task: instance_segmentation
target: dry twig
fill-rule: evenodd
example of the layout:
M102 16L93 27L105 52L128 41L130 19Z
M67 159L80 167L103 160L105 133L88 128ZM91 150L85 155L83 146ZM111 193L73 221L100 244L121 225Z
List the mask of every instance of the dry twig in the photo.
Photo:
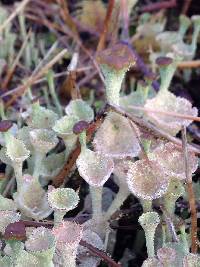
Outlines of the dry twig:
M150 12L159 10L164 9L171 8L175 7L177 3L176 4L176 0L170 0L168 1L160 1L156 3L152 3L145 6L141 8L141 12Z
M109 0L107 11L104 23L104 27L101 35L99 41L97 48L97 51L100 51L104 49L105 47L105 42L106 38L109 28L110 21L112 16L113 9L115 4L115 0Z
M189 200L190 209L191 213L191 241L192 239L191 252L196 254L198 246L197 227L197 217L196 206L195 195L193 189L192 178L189 171L188 152L187 140L186 133L186 128L187 127L183 126L182 133L182 143L184 156L185 170L186 180L187 184L187 188Z
M142 127L152 132L155 136L163 138L172 142L176 144L181 147L182 145L182 141L177 138L167 133L161 129L157 128L156 126L151 123L146 121L143 119L133 116L133 115L126 112L122 109L120 107L108 104L108 108L109 108L115 112L116 112L127 118L134 123L140 127ZM193 152L197 154L200 154L200 148L199 146L195 146L190 144L188 147L189 151Z
M30 1L31 0L25 0L21 2L17 7L11 14L2 24L1 26L0 24L0 33L4 30L9 23L21 12Z
M192 121L196 121L200 122L200 117L197 117L188 115L184 115L179 113L173 112L169 112L155 109L151 109L138 106L131 105L128 107L134 110L140 110L145 111L149 113L156 113L164 115L171 117L176 117L182 119L190 120Z
M37 73L35 75L31 75L29 79L27 80L25 84L18 87L15 91L15 96L14 94L8 102L7 102L5 106L7 107L11 105L17 98L24 94L27 89L28 88L32 85L39 79L44 75L45 75L50 68L56 63L66 54L67 50L68 49L65 49L62 51L57 55L49 62Z
M192 0L185 0L183 6L181 14L182 12L182 14L186 15L190 7Z
M109 264L110 267L122 267L122 265L118 263L117 263L109 256L104 252L95 247L83 240L81 240L80 243L80 245L85 247L88 248L89 251L93 253L92 254L99 257Z

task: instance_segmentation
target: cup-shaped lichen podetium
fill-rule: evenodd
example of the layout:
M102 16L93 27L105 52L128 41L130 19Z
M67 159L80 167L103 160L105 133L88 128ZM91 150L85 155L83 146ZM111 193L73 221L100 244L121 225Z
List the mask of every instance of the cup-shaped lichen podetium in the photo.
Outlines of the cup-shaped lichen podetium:
M118 43L114 45L113 45L107 49L102 51L98 52L96 56L97 61L100 65L103 74L105 78L105 83L107 100L109 104L112 104L119 105L119 101L121 85L126 72L130 67L136 63L136 59L134 57L131 49L127 44L123 43Z
M92 200L93 213L93 217L97 221L101 218L102 214L102 192L104 183L108 180L113 170L114 166L113 160L105 155L93 151L87 148L83 149L81 149L81 153L78 158L76 162L80 176L90 185L90 192Z
M58 226L54 227L52 231L56 238L57 242L56 248L61 255L62 259L62 266L69 267L76 267L76 259L77 251L79 244L80 240L82 239L83 233L83 228L81 225L74 223L76 222L65 221Z
M35 129L31 131L30 132L30 139L32 144L34 148L34 169L33 176L37 179L39 178L42 161L47 153L52 149L55 147L58 142L58 139L53 131L45 129Z
M101 153L93 151L87 148L86 141L86 130L88 126L88 123L84 121L81 121L75 124L73 129L75 134L79 134L79 139L81 146L81 152L79 156L76 161L76 164L80 175L90 186L90 191L92 202L93 212L93 216L97 222L100 220L102 213L102 191L104 183L108 180L113 170L114 166L113 160L107 156Z
M170 248L166 247L161 247L163 248L158 249L157 254L157 256L160 261L163 265L165 267L165 266L168 267L173 267L174 265L174 264L176 257L176 253L175 249Z
M150 258L147 259L143 262L142 267L163 267L163 266L159 260L157 258L153 257L151 258Z
M158 93L156 97L147 100L145 106L145 108L150 110L145 112L149 121L150 121L160 128L167 132L168 133L174 136L181 130L182 126L188 126L192 121L187 119L181 118L174 116L165 115L165 114L151 112L151 109L156 111L173 112L183 115L190 116L197 116L197 110L194 106L193 108L192 105L189 101L184 98L180 97L176 97L173 93L166 91L167 92Z
M40 263L40 267L53 267L53 261L52 261L56 246L56 239L55 237L50 230L44 227L40 227L36 229L35 229L29 237L27 241L25 243L26 248L28 252L37 257Z
M79 201L79 197L78 195L73 189L69 188L60 188L54 189L56 188L50 188L48 194L48 200L49 204L54 211L54 224L57 225L62 222L64 215L69 211L77 207Z
M183 259L183 267L199 267L200 265L200 259L199 255L191 253L188 253Z
M118 114L113 112L109 112L103 123L97 131L95 135L93 143L96 150L105 155L114 158L124 158L128 156L134 157L138 156L141 150L137 135L133 128L131 127L130 123L127 119L122 116Z
M74 124L78 122L79 120L80 119L73 115L68 115L64 116L58 120L56 122L53 128L57 135L63 139L67 150L70 152L73 148L75 145L77 140L77 136L73 133L73 128Z
M22 185L22 166L24 161L28 158L30 154L29 150L27 150L23 142L20 140L11 135L6 133L6 154L11 161L13 166L16 178L18 190Z
M171 116L160 113L154 112L150 110L165 112L174 112L183 115L197 116L198 112L196 108L191 106L193 105L190 102L184 98L180 97L177 97L172 93L168 91L169 86L176 69L176 62L173 62L171 58L167 57L159 57L156 62L159 66L161 81L160 91L158 93L155 97L146 101L145 108L147 109L146 114L148 120L152 122L160 128L173 135L176 135L181 129L183 125L187 126L193 121L182 118L179 118L175 116Z
M147 249L148 257L154 257L155 255L154 246L154 242L155 232L157 227L160 222L160 218L157 212L146 212L141 215L138 220L144 231L145 232L146 244Z
M183 42L183 38L191 23L191 20L187 17L184 15L180 15L179 20L180 25L178 31L165 31L160 33L156 36L156 40L157 40L161 48L162 52L167 53L167 52L171 52L172 48L173 45L179 43Z
M134 195L143 200L151 200L159 198L166 193L169 183L169 179L164 173L162 169L158 163L151 161L147 159L143 159L129 164L129 169L127 175L127 180L128 186L130 190Z
M191 44L189 44L182 42L177 43L172 46L173 50L174 53L180 56L186 60L191 60L194 58L196 51L198 38L200 30L200 17L199 15L195 15L191 17L192 23L193 21L194 29L192 37L192 41Z
M33 146L36 151L43 154L44 155L49 152L49 151L55 147L58 142L58 140L54 132L50 130L42 129L37 129L30 131L30 136L31 142Z
M18 208L24 216L35 219L36 220L41 220L49 216L52 212L52 210L49 205L47 199L47 195L46 191L42 188L38 180L33 177L29 175L24 175L23 178L23 184L20 190L13 195L15 203L16 203Z
M184 154L182 149L180 148L175 144L171 142L167 142L169 143L161 143L148 155L149 159L156 162L160 165L163 170L164 173L171 178L182 180L186 179L185 173L184 158ZM189 151L188 164L189 172L191 176L196 170L198 166L198 158L194 153L190 152Z

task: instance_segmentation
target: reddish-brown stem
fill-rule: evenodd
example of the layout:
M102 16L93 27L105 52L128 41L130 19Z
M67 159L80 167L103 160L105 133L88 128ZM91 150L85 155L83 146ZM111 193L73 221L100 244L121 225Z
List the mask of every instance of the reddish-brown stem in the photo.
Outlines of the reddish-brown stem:
M185 0L183 6L181 14L182 12L182 14L186 15L190 7L192 0Z
M176 4L176 0L171 0L169 1L160 1L156 3L152 3L145 6L141 8L141 12L150 12L159 10L164 9L171 8L175 7L177 3Z
M104 25L102 33L100 37L99 42L97 47L97 51L100 51L104 49L105 47L105 42L106 38L109 28L110 21L112 16L113 9L115 4L115 0L109 0L106 16L104 21Z
M117 263L104 252L95 247L83 240L81 240L80 243L80 245L85 247L88 248L89 251L93 253L92 254L99 257L109 264L110 267L122 267L122 265L118 263Z
M188 198L189 196L189 202L191 214L191 241L192 239L191 252L196 254L198 246L197 227L197 218L196 205L195 196L193 188L192 179L189 169L188 153L187 142L186 132L186 128L187 127L183 126L182 131L182 143L184 156L185 170L187 186Z

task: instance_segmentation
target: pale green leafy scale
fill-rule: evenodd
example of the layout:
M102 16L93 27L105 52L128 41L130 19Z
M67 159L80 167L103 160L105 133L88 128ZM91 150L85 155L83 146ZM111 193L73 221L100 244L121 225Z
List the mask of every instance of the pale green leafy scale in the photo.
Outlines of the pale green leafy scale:
M36 103L32 105L32 108L29 116L27 119L27 125L33 128L46 129L51 129L54 125L57 119L58 119L58 115L54 112L53 111L40 106L39 103Z
M67 115L70 115L76 117L81 121L81 120L85 121L90 122L94 119L94 112L92 108L84 101L81 99L77 99L75 100L71 100L69 104L66 106L65 111Z

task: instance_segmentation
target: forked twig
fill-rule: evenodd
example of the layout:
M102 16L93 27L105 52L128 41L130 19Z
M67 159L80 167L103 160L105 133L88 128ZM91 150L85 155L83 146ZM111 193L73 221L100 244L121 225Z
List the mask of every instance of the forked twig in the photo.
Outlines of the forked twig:
M197 217L196 206L195 195L193 190L192 177L189 170L188 151L187 141L186 132L186 128L187 127L183 126L182 131L182 143L184 156L185 170L186 179L189 202L191 214L191 238L192 242L191 249L192 253L196 253L197 251L198 246L197 227Z

